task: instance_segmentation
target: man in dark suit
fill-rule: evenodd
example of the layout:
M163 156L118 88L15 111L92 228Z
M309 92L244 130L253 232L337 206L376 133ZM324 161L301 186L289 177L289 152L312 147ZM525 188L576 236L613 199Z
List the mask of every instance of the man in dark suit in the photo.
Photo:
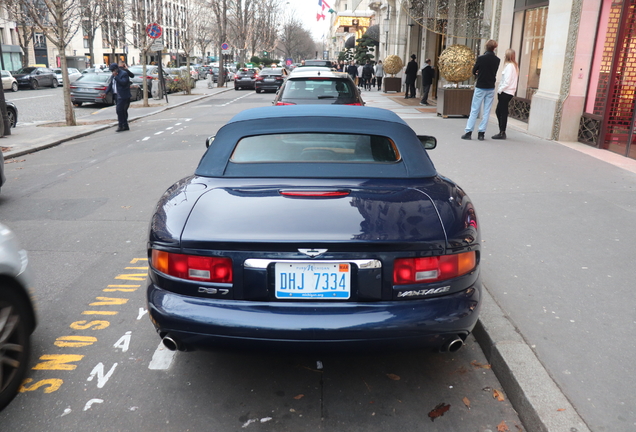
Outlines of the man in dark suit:
M416 55L412 53L411 60L407 65L405 72L406 80L405 78L406 90L405 98L416 98L416 91L415 84L417 76L418 69L418 65L416 61Z
M423 87L422 94L422 98L420 104L425 106L429 105L428 102L428 97L431 85L432 85L434 75L434 71L431 65L431 59L425 59L425 65L422 70L422 83Z
M109 69L112 73L112 78L106 91L106 93L112 92L116 102L116 111L118 119L118 128L116 132L126 131L129 130L128 121L128 110L130 103L131 96L130 87L130 78L134 77L134 74L127 69L126 65L122 61L121 67L114 63L110 65Z

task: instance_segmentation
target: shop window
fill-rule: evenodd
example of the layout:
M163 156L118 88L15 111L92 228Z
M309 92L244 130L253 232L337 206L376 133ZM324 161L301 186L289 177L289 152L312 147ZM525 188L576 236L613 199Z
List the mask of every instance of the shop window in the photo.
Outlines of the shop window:
M542 67L545 36L548 13L548 7L540 7L526 10L523 23L523 34L519 58L520 77L518 87L517 96L522 98L531 99L538 89L540 76Z

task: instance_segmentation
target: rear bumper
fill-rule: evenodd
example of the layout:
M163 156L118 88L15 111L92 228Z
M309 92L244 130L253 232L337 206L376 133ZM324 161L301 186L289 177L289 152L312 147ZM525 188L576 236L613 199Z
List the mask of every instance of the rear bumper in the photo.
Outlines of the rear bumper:
M339 303L317 302L262 302L210 299L185 296L161 289L151 283L147 291L148 308L150 317L160 335L169 334L187 349L243 348L254 349L283 349L296 351L319 350L332 350L341 351L360 350L438 348L459 335L463 340L471 332L477 320L480 306L481 285L478 280L473 286L461 292L445 296L420 300L376 302L343 302Z

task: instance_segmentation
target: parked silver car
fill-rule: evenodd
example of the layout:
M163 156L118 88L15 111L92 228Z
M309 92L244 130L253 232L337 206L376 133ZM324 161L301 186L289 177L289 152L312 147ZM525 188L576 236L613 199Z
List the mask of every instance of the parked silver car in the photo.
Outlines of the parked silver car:
M16 237L12 231L4 225L0 223L0 373L0 410L4 408L16 395L27 371L30 353L30 339L36 325L36 319L32 300L29 291L32 286L31 278L28 269L28 260L26 251L21 248Z

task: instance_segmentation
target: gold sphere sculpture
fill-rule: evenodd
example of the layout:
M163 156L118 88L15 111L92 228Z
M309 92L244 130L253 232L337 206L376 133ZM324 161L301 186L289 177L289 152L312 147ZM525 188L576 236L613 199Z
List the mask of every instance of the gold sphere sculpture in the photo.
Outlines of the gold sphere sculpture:
M450 82L458 83L469 79L472 75L472 70L476 59L473 51L468 47L464 45L452 45L443 51L440 55L438 61L438 65L441 76Z
M384 71L389 74L393 75L401 71L402 67L403 67L403 63L400 57L396 55L391 55L386 57L384 61Z

